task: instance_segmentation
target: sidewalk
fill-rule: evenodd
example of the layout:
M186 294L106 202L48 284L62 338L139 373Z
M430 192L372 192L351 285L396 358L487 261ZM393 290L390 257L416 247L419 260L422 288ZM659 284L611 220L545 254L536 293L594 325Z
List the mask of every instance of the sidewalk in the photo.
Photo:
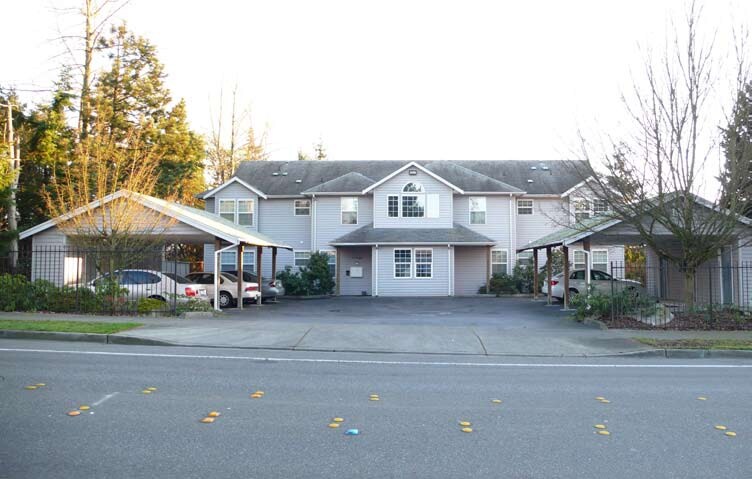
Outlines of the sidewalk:
M738 332L601 330L582 325L568 330L544 330L504 329L492 327L478 327L357 324L340 324L262 320L215 319L127 318L145 324L141 328L111 335L111 342L123 342L151 344L157 343L186 346L222 347L317 351L451 354L572 357L636 354L651 351L652 347L633 341L632 337L644 337L660 339L682 339L686 338L713 339L725 338L752 339L752 332ZM1 313L0 319L92 321L124 321L122 317L53 314Z

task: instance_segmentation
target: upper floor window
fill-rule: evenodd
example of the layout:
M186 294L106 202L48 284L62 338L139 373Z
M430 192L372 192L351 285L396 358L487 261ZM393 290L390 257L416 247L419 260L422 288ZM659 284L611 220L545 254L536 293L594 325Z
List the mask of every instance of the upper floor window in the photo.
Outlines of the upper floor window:
M354 197L341 197L341 223L345 225L354 225L358 224L358 198Z
M244 200L238 199L219 199L219 215L224 218L236 224L243 226L253 226L254 204L254 200L248 199Z
M580 221L584 219L589 219L591 216L591 207L590 202L586 199L582 198L574 199L574 212L575 220Z
M388 217L399 217L399 195L389 195L387 198L388 205L387 206L387 213Z
M607 213L609 209L607 201L602 199L594 199L592 203L593 207L593 213L595 216L600 215Z
M423 186L420 183L410 182L404 186L402 191L408 193L420 193L424 192Z
M402 200L401 204L403 217L425 217L425 195L406 195L408 194L402 196Z
M297 200L294 200L294 216L310 216L311 210L311 200L307 199L301 199Z
M486 197L469 197L470 213L470 224L475 225L482 225L486 224Z
M531 199L517 199L517 215L533 215L533 209L534 201Z

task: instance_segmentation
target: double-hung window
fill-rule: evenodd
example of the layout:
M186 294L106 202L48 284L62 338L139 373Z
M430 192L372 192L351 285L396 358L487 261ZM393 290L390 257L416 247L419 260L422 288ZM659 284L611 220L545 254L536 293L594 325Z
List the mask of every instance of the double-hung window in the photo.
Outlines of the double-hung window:
M411 278L412 266L412 249L394 249L394 278Z
M415 256L415 278L432 278L432 249L416 249L414 250Z
M399 195L388 195L387 200L387 217L399 217Z
M323 253L327 254L328 258L328 265L329 271L332 277L336 277L336 264L337 256L335 251L324 251Z
M534 201L530 199L517 199L517 215L533 215L533 209Z
M482 225L486 224L486 197L469 197L470 213L470 225Z
M574 200L574 215L576 221L580 221L585 219L589 219L591 216L590 201L583 198L579 198Z
M228 251L220 253L220 271L237 271L237 255L235 251ZM243 253L243 271L255 272L255 255L253 251L249 252L247 251Z
M401 203L402 217L425 217L425 203L426 199L423 187L420 183L409 182L403 187L401 199Z
M223 218L241 226L253 226L254 206L254 200L250 199L219 199L219 215Z
M358 225L358 198L354 197L341 197L341 224L346 225Z
M307 199L295 199L294 202L294 216L310 216L311 210L311 200Z
M310 257L310 251L294 251L294 265L299 268L308 265Z
M592 270L598 270L604 272L608 272L608 250L592 250L591 254L592 256Z
M606 200L600 199L594 199L592 203L593 207L593 215L596 216L606 214L608 211L608 204Z
M575 250L573 254L574 265L574 269L586 269L586 255L584 251L580 250Z
M491 274L506 274L508 271L508 258L506 250L498 249L492 249L491 252Z
M533 253L528 251L529 252L521 252L517 254L517 265L525 267L533 267L534 263L533 258Z

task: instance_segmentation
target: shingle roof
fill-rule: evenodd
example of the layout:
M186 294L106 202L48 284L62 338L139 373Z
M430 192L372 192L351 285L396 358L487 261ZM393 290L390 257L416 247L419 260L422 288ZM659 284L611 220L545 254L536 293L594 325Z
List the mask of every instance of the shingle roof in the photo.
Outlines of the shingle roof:
M582 181L578 168L566 161L526 161L506 160L502 161L464 160L460 161L416 161L418 163L467 192L480 191L502 191L510 186L509 191L522 191L532 194L561 194ZM374 181L378 181L410 162L389 160L379 161L314 161L285 162L275 161L242 161L234 175L268 195L297 195L354 172Z
M494 241L481 234L455 223L453 228L374 228L372 223L329 242L333 245L377 244L494 244Z
M582 220L576 225L564 227L536 240L530 242L517 250L517 252L551 246L569 245L595 233L610 227L621 221L610 217L599 216L592 218Z
M356 172L350 172L341 176L313 187L303 192L304 193L350 193L359 192L376 182L374 180Z

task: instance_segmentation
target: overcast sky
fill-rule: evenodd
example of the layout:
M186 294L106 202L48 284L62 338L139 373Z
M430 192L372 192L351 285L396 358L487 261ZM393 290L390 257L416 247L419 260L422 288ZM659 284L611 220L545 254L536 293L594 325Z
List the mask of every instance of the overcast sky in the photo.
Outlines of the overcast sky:
M490 1L252 1L132 0L119 14L135 33L148 37L157 47L168 74L167 83L175 98L186 98L193 127L202 132L210 131L210 96L216 105L222 85L227 93L237 83L243 106L252 106L256 128L268 127L273 160L295 160L298 148L310 149L321 135L332 160L522 159L547 161L566 158L576 143L577 127L597 127L617 134L623 112L619 96L630 84L630 70L638 70L641 63L640 45L662 45L669 20L681 16L685 2L652 0L606 1L601 0L514 2ZM47 88L58 74L60 46L54 39L58 25L65 31L77 19L60 17L51 6L83 4L74 0L14 0L3 7L6 17L0 35L5 57L0 84ZM752 23L752 2L706 1L705 20L725 33L733 23Z

